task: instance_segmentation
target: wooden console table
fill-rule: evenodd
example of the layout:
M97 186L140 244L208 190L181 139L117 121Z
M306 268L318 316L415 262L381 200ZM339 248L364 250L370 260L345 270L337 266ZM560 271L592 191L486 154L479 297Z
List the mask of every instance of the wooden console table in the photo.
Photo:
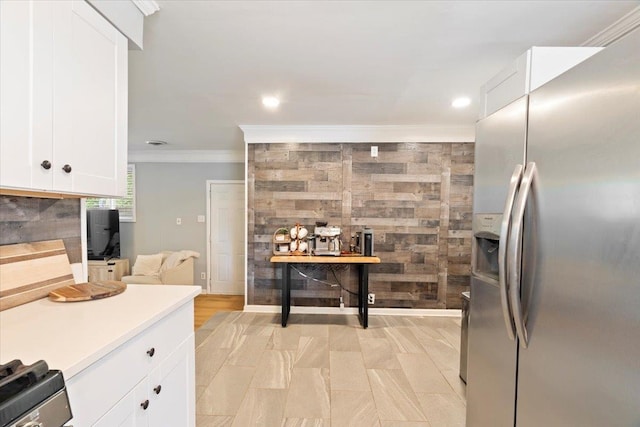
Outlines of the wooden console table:
M290 278L291 264L351 264L358 265L359 269L359 279L358 308L359 318L363 328L368 328L368 264L380 264L380 258L373 256L341 256L337 257L331 256L274 256L269 260L273 263L277 263L281 264L282 278L281 277L282 301L281 322L283 327L286 327L291 304L290 297Z

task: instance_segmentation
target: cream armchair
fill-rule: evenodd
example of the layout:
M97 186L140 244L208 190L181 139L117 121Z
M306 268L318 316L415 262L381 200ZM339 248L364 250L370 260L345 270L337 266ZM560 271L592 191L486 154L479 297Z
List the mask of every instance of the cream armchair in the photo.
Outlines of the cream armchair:
M184 250L175 252L167 251L152 255L138 255L132 269L132 275L122 277L120 280L128 284L160 284L183 285L194 285L194 258L199 258L199 253L192 251Z

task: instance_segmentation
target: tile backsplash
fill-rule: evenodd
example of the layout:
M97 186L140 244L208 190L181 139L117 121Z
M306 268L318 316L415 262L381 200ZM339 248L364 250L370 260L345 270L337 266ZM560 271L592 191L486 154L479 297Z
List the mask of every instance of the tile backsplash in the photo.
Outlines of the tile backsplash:
M80 199L49 199L32 197L10 196L2 195L0 199L0 245L23 243L46 240L63 239L70 263L82 263L82 257L80 203Z

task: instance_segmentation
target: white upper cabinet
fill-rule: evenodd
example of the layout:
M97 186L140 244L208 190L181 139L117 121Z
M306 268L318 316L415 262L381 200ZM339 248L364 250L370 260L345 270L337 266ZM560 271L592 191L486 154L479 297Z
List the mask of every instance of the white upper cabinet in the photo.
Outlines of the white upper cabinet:
M124 196L126 186L127 110L127 39L84 1L23 1L19 2L0 2L2 35L1 44L1 96L0 184L1 188L87 195Z
M54 187L57 191L89 194L124 194L124 184L120 190L117 184L126 182L127 100L127 62L128 48L127 39L85 2L77 1L56 9L54 17L56 46L53 65L54 76L53 93L54 128L53 133L54 155ZM66 164L71 168L71 172L64 171Z
M484 85L481 90L481 105L479 118L482 119L519 98L529 93L588 58L602 49L598 47L532 47L510 64Z
M0 4L0 183L1 187L51 189L52 185L51 171L52 151L52 84L53 32L51 16L52 4L44 1L36 7L31 2L3 1Z

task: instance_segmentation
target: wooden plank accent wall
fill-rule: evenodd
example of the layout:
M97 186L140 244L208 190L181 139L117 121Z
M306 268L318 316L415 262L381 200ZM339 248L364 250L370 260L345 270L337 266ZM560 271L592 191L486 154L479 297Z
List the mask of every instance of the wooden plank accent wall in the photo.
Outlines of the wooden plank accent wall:
M62 239L69 259L69 263L78 263L82 261L80 205L80 199L54 199L31 197L0 195L0 245L35 242L47 240Z
M473 184L473 144L403 143L248 144L248 303L272 305L280 302L280 269L268 262L272 252L271 238L275 229L282 226L291 227L297 222L312 230L316 221L325 220L331 225L341 226L343 244L348 245L351 234L368 226L374 228L374 253L382 259L381 264L370 267L370 291L376 294L376 307L431 308L461 308L460 292L468 289L471 257L471 223ZM337 306L341 293L347 306L357 306L357 297L334 287L305 278L293 272L292 277L292 305L323 306ZM331 272L324 269L299 267L307 275L323 281L335 283L337 278L344 287L352 291L357 291L357 277L355 269ZM373 159L369 153L372 145L378 145L379 156Z

